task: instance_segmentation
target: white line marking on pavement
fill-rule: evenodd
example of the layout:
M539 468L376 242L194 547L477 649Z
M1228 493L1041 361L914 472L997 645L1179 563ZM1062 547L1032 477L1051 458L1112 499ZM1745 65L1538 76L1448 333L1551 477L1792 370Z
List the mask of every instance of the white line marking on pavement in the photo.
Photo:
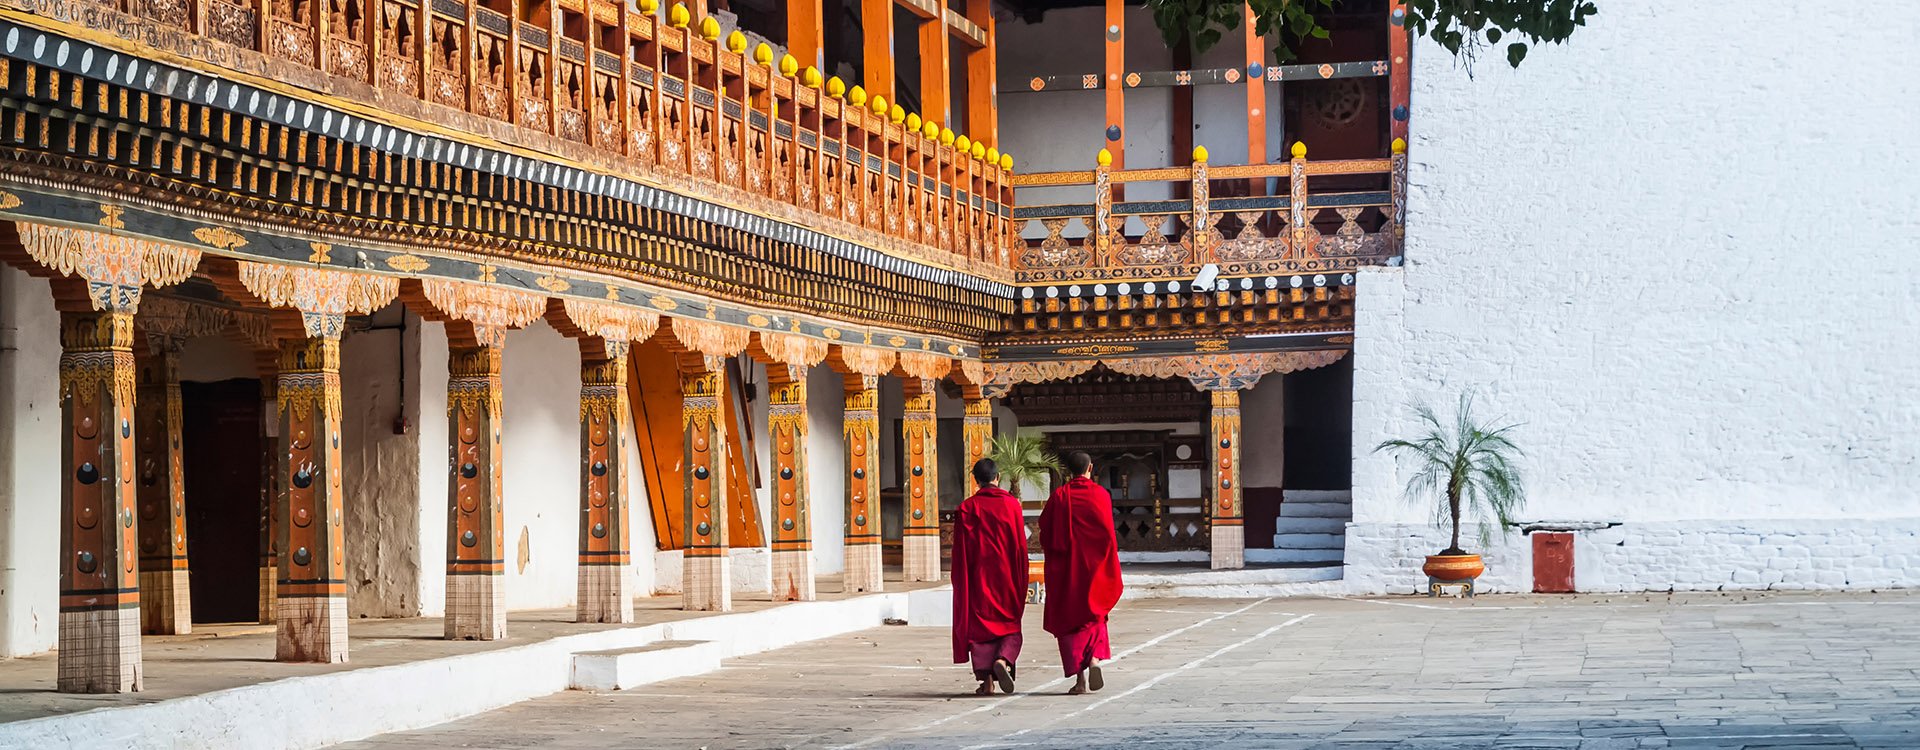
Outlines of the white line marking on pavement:
M1067 682L1068 678L1060 676L1039 686L961 713L953 714L921 725L896 732L882 732L855 743L838 746L831 750L849 750L883 742L895 734L923 732L959 718L997 709L1005 705L1031 695L1052 689ZM1268 597L1232 611L1215 615L1165 633L1119 653L1105 663L1111 664L1187 631L1206 625L1232 615L1239 614L1271 601L1275 597Z
M1203 657L1157 675L1123 692L1105 697L1077 710L1056 716L1037 725L1007 734L1006 738L1017 737L1091 711L1109 703L1148 689L1169 678L1200 666L1216 658L1242 647L1263 639L1280 630L1312 618L1312 613L1298 616L1264 630L1258 634L1221 648Z
M1658 607L1684 608L1689 607L1720 607L1733 608L1811 606L1882 605L1920 604L1920 598L1893 599L1862 601L1819 601L1695 602L1688 601L1631 603L1599 602L1589 603L1596 606L1603 605L1609 608L1630 609ZM1580 606L1580 602L1549 605L1502 605L1444 606L1333 595L1319 595L1324 599L1429 610L1455 612L1529 610Z

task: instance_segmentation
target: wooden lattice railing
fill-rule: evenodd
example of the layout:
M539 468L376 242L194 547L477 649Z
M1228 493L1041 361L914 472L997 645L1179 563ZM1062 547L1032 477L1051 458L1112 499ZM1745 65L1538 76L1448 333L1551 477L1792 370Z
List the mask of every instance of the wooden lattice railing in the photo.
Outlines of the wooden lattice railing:
M371 86L382 96L407 96L589 147L640 177L701 197L804 224L901 256L1005 281L1010 264L1010 156L833 79L759 44L750 54L742 32L722 33L717 18L692 19L685 6L586 0L80 0L164 24L200 38Z
M1193 280L1210 263L1224 276L1321 274L1392 262L1400 253L1406 160L1403 143L1395 141L1393 156L1380 159L1307 161L1305 145L1296 144L1290 163L1209 168L1204 149L1197 149L1192 167L1111 171L1105 151L1092 171L1023 174L1011 178L1019 192L1014 217L1021 233L1013 259L1017 284ZM1131 191L1130 201L1115 198L1122 191Z

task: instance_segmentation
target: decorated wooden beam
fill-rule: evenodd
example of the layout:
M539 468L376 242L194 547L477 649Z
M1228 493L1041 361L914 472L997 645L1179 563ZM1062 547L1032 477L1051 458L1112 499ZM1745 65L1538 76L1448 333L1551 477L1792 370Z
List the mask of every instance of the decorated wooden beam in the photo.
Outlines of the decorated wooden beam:
M1389 77L1390 67L1386 61L1354 61L1334 63L1268 66L1250 56L1246 67L1211 68L1184 70L1126 72L1103 83L1101 76L1093 74L1036 76L1028 79L1019 87L1031 91L1090 90L1095 89L1181 87L1267 82L1379 77Z

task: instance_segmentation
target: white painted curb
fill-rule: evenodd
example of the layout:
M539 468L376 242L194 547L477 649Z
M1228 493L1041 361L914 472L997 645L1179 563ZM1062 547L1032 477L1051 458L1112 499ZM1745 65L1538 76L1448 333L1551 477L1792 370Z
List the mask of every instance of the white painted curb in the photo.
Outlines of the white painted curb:
M291 678L134 706L107 708L0 725L0 748L189 748L316 748L386 733L427 727L568 689L573 680L575 653L631 649L667 640L707 641L712 659L736 657L878 626L886 619L907 619L909 593L883 593L837 601L796 603L753 612L709 616L681 622L609 630L560 637L525 645L410 663Z

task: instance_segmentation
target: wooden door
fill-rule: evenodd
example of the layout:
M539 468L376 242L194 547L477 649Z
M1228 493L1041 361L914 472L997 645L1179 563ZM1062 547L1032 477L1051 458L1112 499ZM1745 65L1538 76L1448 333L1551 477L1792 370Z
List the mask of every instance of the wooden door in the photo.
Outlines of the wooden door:
M206 383L182 383L183 439L188 546L191 573L192 618L195 623L253 622L258 619L258 568L262 535L260 510L263 453L260 434L261 401L259 380L240 379Z

